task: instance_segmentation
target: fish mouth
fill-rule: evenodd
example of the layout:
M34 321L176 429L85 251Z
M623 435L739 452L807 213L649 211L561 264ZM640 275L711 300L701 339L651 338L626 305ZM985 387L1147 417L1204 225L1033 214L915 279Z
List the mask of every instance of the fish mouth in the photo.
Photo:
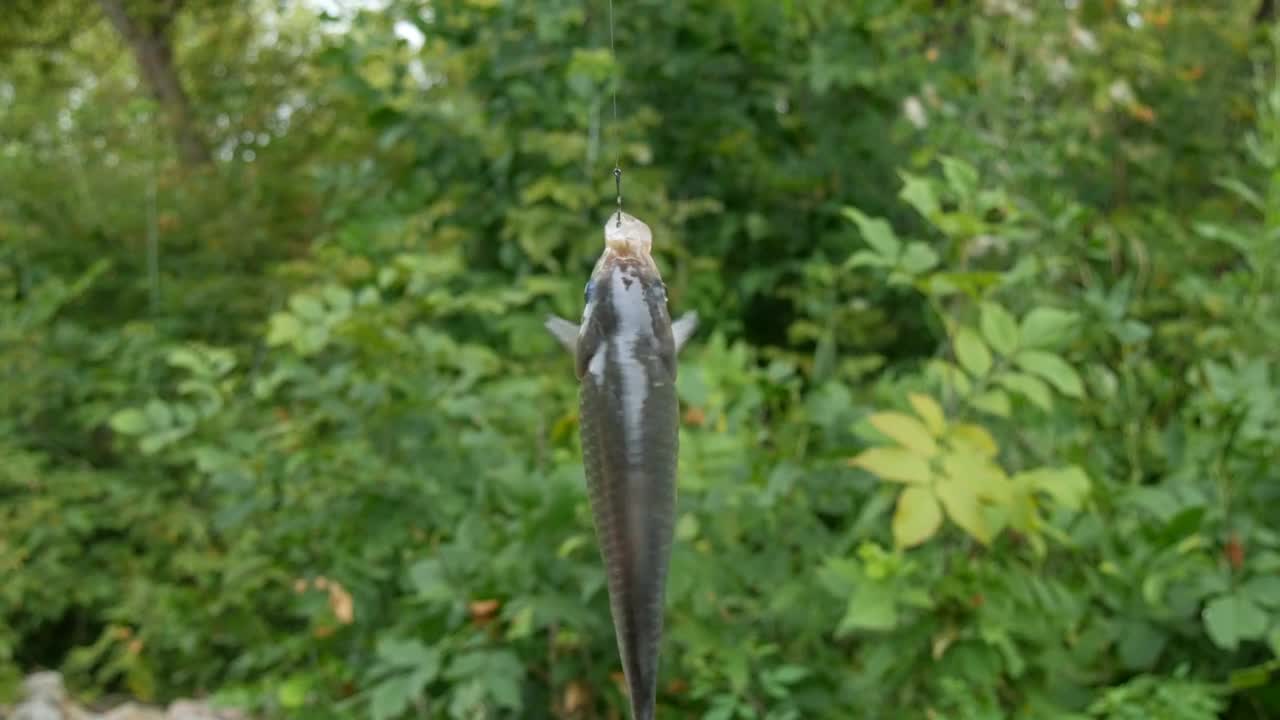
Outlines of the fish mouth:
M652 232L646 223L619 209L610 215L604 226L605 236L606 252L624 257L651 258Z

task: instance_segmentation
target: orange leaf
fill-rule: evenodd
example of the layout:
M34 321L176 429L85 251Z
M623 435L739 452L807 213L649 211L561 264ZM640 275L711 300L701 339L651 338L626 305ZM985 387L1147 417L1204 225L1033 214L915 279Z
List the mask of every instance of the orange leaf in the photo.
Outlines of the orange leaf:
M492 599L472 601L469 605L469 610L472 617L476 622L490 620L496 613L500 606L500 600Z
M329 604L331 610L340 623L345 625L353 623L354 618L354 606L353 599L348 591L335 581L329 581Z
M589 694L583 684L577 681L573 681L566 687L563 702L563 708L565 712L570 714L575 713L585 708L589 701Z
M1156 119L1156 112L1150 107L1141 103L1134 103L1129 110L1130 114L1136 119L1146 124L1153 124Z

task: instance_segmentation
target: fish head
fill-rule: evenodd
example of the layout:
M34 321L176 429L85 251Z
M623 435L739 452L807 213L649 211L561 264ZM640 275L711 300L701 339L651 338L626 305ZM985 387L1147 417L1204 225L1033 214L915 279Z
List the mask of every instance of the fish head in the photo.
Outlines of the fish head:
M549 318L545 326L569 352L577 357L577 374L580 379L602 344L624 337L626 343L642 342L675 372L675 356L697 326L697 314L692 312L673 322L668 309L667 289L652 255L652 232L646 223L624 212L611 213L603 228L605 247L584 289L584 307L581 321L576 325L560 318Z
M584 290L584 309L581 326L585 333L594 319L608 335L616 330L631 332L643 330L661 333L664 325L669 327L666 288L652 254L652 232L646 223L622 211L618 211L610 215L604 226L605 247Z

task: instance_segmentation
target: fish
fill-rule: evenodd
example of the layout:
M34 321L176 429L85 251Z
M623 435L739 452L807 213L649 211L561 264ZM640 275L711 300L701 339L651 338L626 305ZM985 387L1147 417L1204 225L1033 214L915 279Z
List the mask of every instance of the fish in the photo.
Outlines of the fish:
M580 431L584 468L594 525L605 569L615 636L625 676L633 720L654 720L666 585L674 530L679 424L679 412L676 386L677 356L697 328L698 314L691 310L672 322L665 285L652 255L652 233L647 224L620 209L605 222L605 247L584 289L584 311L578 325L554 315L547 316L545 327L574 358L574 370L579 381Z

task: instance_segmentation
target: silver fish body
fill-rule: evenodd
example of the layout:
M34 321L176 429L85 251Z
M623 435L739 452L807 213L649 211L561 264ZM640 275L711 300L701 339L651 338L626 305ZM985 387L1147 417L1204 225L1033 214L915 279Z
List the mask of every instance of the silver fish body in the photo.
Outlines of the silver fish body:
M676 355L696 326L696 315L690 313L673 323L668 312L665 287L650 254L651 233L644 223L625 213L612 215L606 225L606 247L586 288L586 305L580 326L552 316L546 326L575 357L575 370L580 382L580 428L584 464L594 522L607 575L611 609L619 651L627 681L634 720L653 720L666 584L674 528L679 417L676 389Z

